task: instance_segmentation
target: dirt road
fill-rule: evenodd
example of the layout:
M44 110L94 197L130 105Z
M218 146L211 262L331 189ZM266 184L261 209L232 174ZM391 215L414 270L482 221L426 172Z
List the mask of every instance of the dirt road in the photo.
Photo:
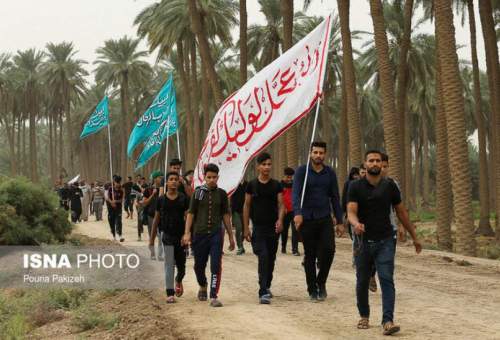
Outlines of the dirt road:
M142 299L137 306L137 311L148 307L139 304L155 304L160 311L156 317L164 318L175 326L175 333L187 339L356 339L381 338L381 291L370 295L372 313L370 330L356 330L358 318L354 288L355 277L351 262L351 245L348 239L337 240L337 250L327 285L329 296L325 302L313 303L308 300L305 287L305 279L300 257L278 254L272 290L275 296L271 305L259 305L257 298L257 262L250 245L246 243L247 254L239 256L226 250L223 260L223 271L220 298L226 306L216 309L196 300L197 286L192 266L192 258L188 259L184 294L175 305L166 305L164 293L160 291L153 293L151 299ZM404 339L500 339L500 261L471 258L440 252L424 250L421 255L415 255L413 248L398 245L396 265L396 304L395 321L401 325L401 331L396 337ZM78 225L75 232L98 238L110 239L109 228L105 222L87 222ZM136 221L124 220L125 245L138 245L135 226ZM127 338L127 331L121 330L120 338ZM151 334L156 338L162 338L160 334ZM142 326L135 324L130 329Z

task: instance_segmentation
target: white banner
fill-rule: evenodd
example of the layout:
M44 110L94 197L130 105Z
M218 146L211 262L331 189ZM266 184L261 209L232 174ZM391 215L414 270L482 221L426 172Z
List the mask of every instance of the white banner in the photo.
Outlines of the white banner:
M216 164L220 168L218 186L230 193L235 189L243 176L248 163L275 139L301 119L310 111L321 94L326 66L331 26L331 17L329 16L309 34L281 56L263 69L252 78L238 91L228 97L215 115L200 153L194 175L194 187L203 184L203 167L210 162Z

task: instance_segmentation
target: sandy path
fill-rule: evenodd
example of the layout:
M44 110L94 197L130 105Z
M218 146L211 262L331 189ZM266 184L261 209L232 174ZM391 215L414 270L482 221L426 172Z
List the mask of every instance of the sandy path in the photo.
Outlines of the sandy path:
M358 317L355 296L355 276L351 264L351 247L349 239L337 240L337 251L327 285L329 296L325 302L313 303L308 300L305 287L305 279L300 257L278 254L272 290L275 296L271 305L259 305L257 299L257 264L250 245L246 243L247 253L241 257L227 251L223 261L222 287L219 295L226 307L214 309L196 300L197 285L192 268L192 258L188 259L184 296L174 305L165 305L163 292L158 291L154 298L168 318L176 321L176 330L187 338L206 339L354 339L381 338L381 293L370 294L372 313L370 330L356 330ZM397 337L407 339L500 339L500 261L469 258L435 251L425 251L417 257L411 247L399 246L397 251L396 270L396 321L403 328ZM104 222L85 222L77 226L75 232L98 238L110 238L108 225ZM124 220L125 245L143 245L147 241L137 242L136 221ZM444 260L443 255L456 260L465 259L473 265L463 266Z

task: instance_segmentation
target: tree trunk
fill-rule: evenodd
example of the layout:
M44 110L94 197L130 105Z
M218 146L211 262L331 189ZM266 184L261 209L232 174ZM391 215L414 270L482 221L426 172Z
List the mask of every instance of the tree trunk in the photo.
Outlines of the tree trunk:
M479 1L479 10L482 27L483 37L485 45L487 66L487 72L489 80L491 113L492 117L491 121L492 137L490 144L495 146L491 149L495 151L493 157L495 164L494 168L496 171L491 175L495 174L496 189L496 204L495 208L496 216L496 238L500 243L500 170L500 149L498 146L500 143L500 71L499 58L495 28L495 23L492 16L492 12L491 1Z
M406 0L404 6L404 12L403 17L404 19L403 34L401 41L399 63L397 67L397 78L396 82L397 86L396 109L400 122L402 123L406 121L406 116L409 116L409 112L407 112L407 93L408 65L407 58L411 43L411 29L413 9L413 0ZM406 199L409 193L406 190L407 186L406 185L407 181L411 181L411 153L408 160L407 158L408 155L406 151L407 147L406 143L411 142L411 138L405 136L411 132L404 129L400 129L400 147L402 168L400 188L403 188L403 197ZM408 170L410 174L406 174Z
M51 184L54 183L55 179L54 170L54 164L53 143L54 145L53 136L53 115L49 114L48 118L49 124L49 166L50 172Z
M287 51L287 50L293 46L292 36L293 32L293 21L294 13L293 0L280 0L280 5L281 13L283 20L283 52ZM285 146L286 150L287 165L295 168L298 164L298 153L297 126L293 126L286 132L285 137L286 142Z
M452 251L451 223L452 215L452 198L450 178L450 172L448 160L448 142L446 122L446 117L442 101L441 81L440 80L439 53L437 50L436 59L436 111L435 116L436 154L436 187L437 237L438 247L443 250Z
M63 111L59 112L59 144L59 160L57 172L59 179L62 174L63 164L63 159L64 155L63 152L64 148L63 131Z
M428 128L427 112L421 112L422 122L421 126L422 132L422 193L422 207L424 211L427 211L430 207L430 166L429 143Z
M215 70L215 64L211 55L211 51L207 36L202 24L201 17L196 4L196 0L188 0L188 4L191 22L191 29L196 36L198 41L201 58L207 70L209 81L210 81L217 109L221 106L223 100L222 93L217 74Z
M189 82L190 86L189 98L191 102L190 105L190 115L186 116L186 120L187 136L186 134L187 142L186 144L189 151L186 158L187 161L186 166L190 168L194 158L194 138L193 123L196 112L196 108L192 99L196 95L193 92L193 87L191 74L190 55L190 49L186 41L184 53L185 61L184 65L186 72L186 76Z
M362 163L361 144L360 116L358 110L355 75L351 39L351 33L349 23L349 12L350 0L337 0L337 3L341 28L343 57L343 66L345 79L347 115L348 121L347 125L349 130L348 138L350 165L353 166L357 166Z
M27 98L29 113L29 149L30 167L29 165L30 173L30 178L34 183L38 182L37 161L36 138L36 103L36 99L37 101L35 90L33 85L29 84L27 92Z
M438 40L439 60L441 71L442 97L446 116L448 136L448 144L452 189L454 201L453 205L456 228L456 249L458 253L471 256L476 255L476 244L474 234L474 224L472 212L471 181L470 166L468 162L468 150L466 134L463 89L458 66L458 57L456 53L455 33L451 0L442 0L435 3L436 31Z
M24 167L23 169L23 165L21 162L21 157L22 147L21 142L22 122L22 113L18 111L17 126L17 154L16 152L17 163L20 170L19 169L19 174L22 174Z
M202 87L202 95L203 117L203 131L202 138L203 138L202 142L203 144L208 132L210 125L210 119L209 88L209 84L208 79L205 68L202 63L201 67Z
M344 183L346 179L348 172L347 164L348 158L348 150L349 136L347 135L348 131L348 92L345 74L347 72L343 71L342 83L340 121L338 135L339 150L338 151L338 176L339 188L343 188ZM360 162L359 163L355 163L357 167ZM351 166L353 165L351 162Z
M71 176L74 176L74 158L73 154L74 150L73 145L73 131L72 126L71 107L71 103L69 91L69 86L64 78L62 82L63 84L63 101L64 101L63 105L66 116L67 139L67 148L68 156L67 160L69 164L68 165L68 170ZM62 125L61 128L62 130Z
M247 67L248 63L247 46L247 15L246 0L239 0L240 12L240 28L239 32L240 44L240 85L242 86L246 83L247 79Z
M184 155L185 159L187 160L191 159L192 151L192 147L191 143L192 139L191 134L192 134L191 121L192 114L190 89L189 78L186 69L185 65L189 66L189 62L186 63L186 59L187 57L184 50L183 42L179 39L177 42L178 64L178 68L181 79L183 90L181 93L184 97L183 103L185 104L186 124L186 137L187 141L186 146L186 152Z
M199 102L199 94L197 74L196 49L196 42L193 40L190 51L191 55L191 71L192 91L193 121L193 131L194 129L193 138L193 151L192 158L190 163L189 169L194 168L197 162L197 158L201 149L200 144L200 125Z
M128 71L123 71L122 76L120 89L121 107L121 114L125 132L120 134L121 138L121 148L119 149L120 155L120 162L119 173L125 180L125 176L132 174L132 163L128 162L126 149L127 147L127 139L130 134L130 130L129 103L129 78Z
M375 43L377 53L379 74L382 99L383 118L384 130L384 138L387 151L391 159L391 175L397 182L401 182L401 177L402 170L400 147L400 139L399 135L400 127L399 117L396 112L394 98L394 84L392 68L389 58L389 51L382 5L380 0L370 0L371 15L373 20Z
M479 226L475 233L486 236L495 236L489 221L489 203L488 170L486 150L486 137L484 117L481 107L481 95L478 60L477 55L475 17L473 0L467 0L470 33L471 47L471 56L473 72L473 82L474 100L475 104L474 109L474 114L478 131L479 161L479 189L480 217Z

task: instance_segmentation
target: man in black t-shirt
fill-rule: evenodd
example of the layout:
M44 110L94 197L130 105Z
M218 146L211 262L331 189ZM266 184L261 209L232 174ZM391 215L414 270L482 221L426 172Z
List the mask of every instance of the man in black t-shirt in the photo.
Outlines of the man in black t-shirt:
M401 194L395 182L383 176L381 172L382 162L382 155L380 151L373 150L366 153L365 160L367 171L366 177L353 182L349 187L347 208L349 221L354 227L354 239L356 274L356 293L358 310L361 318L358 324L359 329L369 329L369 322L370 310L368 300L368 292L371 273L374 263L378 274L382 293L383 316L382 320L384 336L399 332L400 327L393 323L393 318L395 302L395 291L393 278L395 250L394 233L390 218L391 209L394 208L405 229L410 233L417 253L421 253L421 245L417 238L414 226L410 222L407 212L401 200Z
M133 205L135 196L132 195L132 188L134 184L131 176L127 176L127 182L124 183L123 186L125 196L124 199L124 210L127 214L126 219L128 218L133 219Z
M282 230L285 212L282 195L283 190L280 183L270 177L271 169L271 156L264 152L257 157L257 164L258 177L247 184L243 213L244 233L246 241L251 241L254 253L258 258L259 293L259 303L269 305L273 296L270 290L273 274L278 246L278 237ZM252 221L253 229L250 233L249 222L250 218Z
M183 292L182 280L185 275L186 254L184 248L181 244L181 240L184 233L185 222L185 218L189 205L189 199L182 193L178 192L179 180L179 174L175 172L169 172L165 177L167 188L167 193L159 198L158 197L150 242L150 246L154 246L154 241L158 230L163 245L165 262L164 261L167 303L171 303L175 302L174 294L178 297L182 296ZM177 266L177 275L175 278L175 290L174 287L174 267Z

